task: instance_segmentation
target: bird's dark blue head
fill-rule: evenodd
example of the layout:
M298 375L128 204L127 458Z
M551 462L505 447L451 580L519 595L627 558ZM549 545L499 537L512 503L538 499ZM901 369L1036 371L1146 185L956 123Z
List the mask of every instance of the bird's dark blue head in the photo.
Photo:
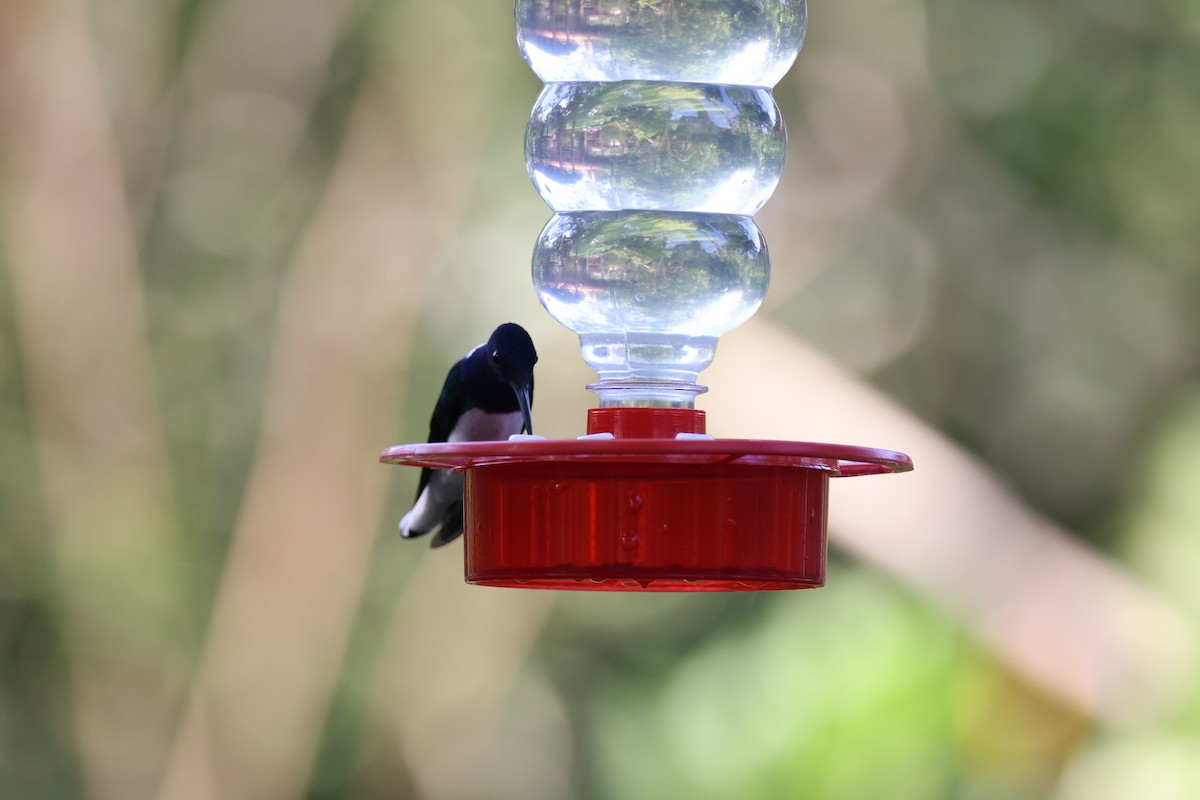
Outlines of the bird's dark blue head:
M533 370L538 358L532 339L523 327L514 323L505 323L496 328L483 349L489 365L504 382L511 386L516 396L526 430L532 435L531 411L533 388Z

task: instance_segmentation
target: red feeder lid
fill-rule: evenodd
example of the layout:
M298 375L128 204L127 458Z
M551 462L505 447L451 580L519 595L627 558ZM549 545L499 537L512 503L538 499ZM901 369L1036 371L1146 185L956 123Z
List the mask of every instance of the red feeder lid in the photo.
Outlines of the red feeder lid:
M715 440L704 435L704 413L688 409L607 408L589 411L589 437L573 440L520 439L503 442L471 442L401 445L385 449L381 462L461 470L465 472L464 509L467 582L485 585L534 588L636 591L736 591L817 587L824 584L828 478L912 470L912 461L904 454L878 449L818 443L753 440Z

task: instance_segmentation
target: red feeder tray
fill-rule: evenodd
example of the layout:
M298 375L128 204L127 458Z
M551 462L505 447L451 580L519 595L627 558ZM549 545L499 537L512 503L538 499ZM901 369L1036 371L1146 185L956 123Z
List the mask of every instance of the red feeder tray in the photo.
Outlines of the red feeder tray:
M871 448L802 442L674 438L676 434L704 434L704 412L687 409L607 408L589 410L588 435L611 433L614 438L413 444L390 447L380 456L384 463L464 470L464 501L466 582L494 586L554 589L637 591L750 591L819 587L825 579L828 478L912 470L912 461L904 454Z

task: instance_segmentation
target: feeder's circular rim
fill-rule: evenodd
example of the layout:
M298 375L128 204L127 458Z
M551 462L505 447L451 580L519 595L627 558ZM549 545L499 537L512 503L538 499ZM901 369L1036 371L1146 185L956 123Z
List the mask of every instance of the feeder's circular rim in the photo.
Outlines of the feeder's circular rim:
M641 463L726 464L789 466L827 471L834 477L907 472L913 469L912 459L903 453L870 447L822 443L769 440L724 439L612 438L608 439L561 439L401 444L384 449L379 460L383 463L441 469L467 469L506 463L572 461Z

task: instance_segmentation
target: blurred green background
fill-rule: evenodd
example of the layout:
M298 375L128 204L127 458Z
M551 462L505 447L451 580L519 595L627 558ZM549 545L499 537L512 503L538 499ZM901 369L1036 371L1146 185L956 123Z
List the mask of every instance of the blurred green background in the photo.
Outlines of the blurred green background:
M812 4L806 49L775 92L790 129L785 179L758 219L772 248L772 289L755 322L726 336L708 381L719 436L770 435L779 420L754 411L754 396L797 384L837 409L868 396L894 416L848 414L849 442L908 450L918 464L913 475L857 481L853 515L834 516L828 587L812 592L715 596L557 594L465 587L458 547L433 553L394 534L417 474L374 463L383 446L422 439L445 368L504 319L524 323L539 344L538 431L555 437L581 434L589 377L571 335L540 310L529 281L528 256L548 212L528 182L520 155L524 123L541 85L516 52L509 4L394 0L5 0L0 7L0 798L929 798L1094 800L1200 798L1200 709L1194 670L1200 579L1200 5L1186 0L874 0ZM840 364L835 386L787 357L791 347ZM769 344L778 362L742 382L733 368ZM824 433L816 414L777 436ZM887 498L935 498L903 514Z

